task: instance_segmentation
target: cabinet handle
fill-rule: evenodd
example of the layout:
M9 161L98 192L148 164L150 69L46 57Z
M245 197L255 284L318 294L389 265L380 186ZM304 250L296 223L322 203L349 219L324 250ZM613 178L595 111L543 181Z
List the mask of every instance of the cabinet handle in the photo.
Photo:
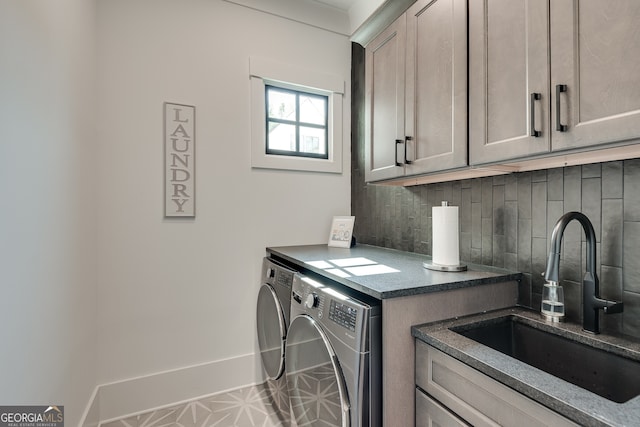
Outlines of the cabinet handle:
M410 164L413 162L407 159L407 151L408 141L412 141L410 140L414 139L410 136L405 136L404 147L404 163L406 164Z
M561 124L561 105L560 94L566 92L567 92L567 85L563 84L557 84L556 87L556 130L560 132L566 132L569 126Z
M397 149L398 145L403 143L404 141L400 139L396 139L395 142L395 166L402 166L402 163L399 162L398 159L397 155L398 151ZM405 159L406 157L406 145L405 147Z
M535 129L535 101L541 99L542 95L539 93L531 93L530 98L530 136L535 137L540 137L542 132Z

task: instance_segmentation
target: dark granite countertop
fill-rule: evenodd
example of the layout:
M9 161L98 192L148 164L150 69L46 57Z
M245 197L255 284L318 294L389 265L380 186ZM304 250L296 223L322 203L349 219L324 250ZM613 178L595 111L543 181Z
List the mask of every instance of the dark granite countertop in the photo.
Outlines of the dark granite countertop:
M640 426L640 395L623 403L616 403L510 357L455 332L450 329L478 322L492 321L497 318L512 315L518 316L522 322L538 329L552 331L558 335L610 352L616 353L632 359L640 361L640 340L602 334L594 335L582 331L581 325L569 323L558 323L552 324L545 322L539 312L517 307L510 309L506 309L412 327L413 336L532 399L581 425L590 426Z
M522 274L497 268L468 264L468 270L463 272L447 272L433 271L423 267L423 262L431 262L431 257L423 255L367 245L359 244L350 249L330 247L325 244L314 245L279 247L270 247L266 250L271 255L282 259L305 271L309 271L327 278L379 300L455 289L499 282L520 280Z

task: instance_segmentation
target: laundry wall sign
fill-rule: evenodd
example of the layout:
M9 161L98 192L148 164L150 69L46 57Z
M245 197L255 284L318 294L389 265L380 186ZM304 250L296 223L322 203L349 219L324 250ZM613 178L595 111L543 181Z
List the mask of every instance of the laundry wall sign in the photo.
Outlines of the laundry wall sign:
M186 105L164 102L164 140L165 162L165 217L195 217L195 107Z

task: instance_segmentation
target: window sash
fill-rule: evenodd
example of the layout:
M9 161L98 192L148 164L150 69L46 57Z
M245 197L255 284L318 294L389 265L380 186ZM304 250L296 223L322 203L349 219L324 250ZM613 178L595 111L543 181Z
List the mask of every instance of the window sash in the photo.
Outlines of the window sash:
M265 84L265 127L266 137L265 152L266 154L323 159L329 159L329 97L325 95L321 95L302 91L289 89L269 84ZM270 115L270 91L293 94L295 97L295 119L293 120L276 117ZM274 123L290 125L295 127L295 134L294 149L290 150L283 149L271 148L270 137L270 125ZM301 110L300 105L300 97L308 97L322 100L324 105L323 117L324 125L302 121L300 119ZM324 130L323 134L323 149L318 152L301 151L301 128L308 128Z

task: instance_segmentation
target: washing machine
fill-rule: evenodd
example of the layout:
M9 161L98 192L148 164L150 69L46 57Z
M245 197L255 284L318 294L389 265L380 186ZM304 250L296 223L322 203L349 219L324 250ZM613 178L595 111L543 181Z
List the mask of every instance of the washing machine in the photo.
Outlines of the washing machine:
M301 275L296 275L292 286L291 313L292 321L287 335L286 348L287 357L286 376L292 416L298 426L378 427L382 425L381 378L381 308L378 301L364 301L335 284L326 283Z
M292 285L295 271L269 258L263 258L261 285L257 300L257 334L262 363L266 377L266 389L273 404L281 420L286 423L290 421L289 399L285 376L285 344L290 321L290 306Z

